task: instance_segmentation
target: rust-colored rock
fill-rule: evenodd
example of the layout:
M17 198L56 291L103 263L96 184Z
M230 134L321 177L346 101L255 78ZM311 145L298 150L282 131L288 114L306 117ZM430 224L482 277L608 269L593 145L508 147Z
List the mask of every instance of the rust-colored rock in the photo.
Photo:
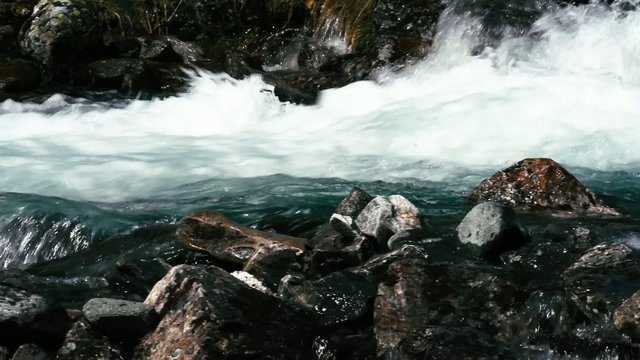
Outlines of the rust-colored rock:
M292 253L299 257L305 250L306 240L284 235L256 230L237 224L218 212L207 212L203 211L188 214L178 227L177 235L180 242L187 247L194 250L207 252L219 260L243 266L251 263L251 267L256 267L256 261L252 261L252 257L257 256L265 257L265 251L271 253L279 252Z
M574 176L552 159L544 158L528 158L498 172L481 182L471 193L467 199L474 204L481 201L494 201L506 203L516 208L531 210L544 209L598 213L609 215L619 215L616 211L601 204L592 191L587 188Z

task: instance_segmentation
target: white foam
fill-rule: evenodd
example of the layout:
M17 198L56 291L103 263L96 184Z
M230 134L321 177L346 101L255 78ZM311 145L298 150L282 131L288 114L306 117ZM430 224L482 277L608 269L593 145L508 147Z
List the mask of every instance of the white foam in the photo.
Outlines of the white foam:
M279 173L310 177L340 177L357 180L385 180L412 177L428 180L445 180L459 175L459 169L488 172L529 156L549 156L569 166L581 166L601 170L636 170L640 161L640 69L640 42L640 14L631 11L624 16L594 6L579 8L569 7L539 19L534 28L542 39L516 38L473 58L470 54L480 27L471 19L442 20L444 26L436 41L437 54L399 76L386 77L384 83L362 82L324 92L317 106L306 107L280 103L271 92L271 87L255 76L238 82L225 75L202 73L193 78L193 90L181 96L160 101L136 101L121 109L75 104L58 111L65 98L55 97L41 105L6 102L0 104L0 191L28 192L96 200L115 200L148 196L166 188L213 177L249 177Z

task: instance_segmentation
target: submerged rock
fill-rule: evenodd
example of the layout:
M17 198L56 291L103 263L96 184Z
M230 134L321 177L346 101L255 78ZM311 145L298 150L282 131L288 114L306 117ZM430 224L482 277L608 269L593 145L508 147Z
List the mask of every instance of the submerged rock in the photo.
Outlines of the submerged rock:
M423 216L418 208L401 195L393 195L385 197L379 196L370 201L357 217L355 223L363 234L373 237L377 239L380 250L392 249L403 240L416 238L424 233L426 226Z
M613 315L614 323L617 330L624 334L629 336L635 343L640 343L640 290L623 302L621 306L616 309Z
M611 313L627 298L640 287L640 256L625 244L616 243L596 245L566 270L562 275L570 309L576 318L582 318L594 323L600 323L607 320Z
M235 223L216 212L196 212L187 215L178 228L177 235L181 243L190 249L207 252L219 261L241 266L246 271L269 283L276 284L286 273L291 265L300 260L306 249L306 240L289 236L252 229Z
M504 202L515 208L531 210L544 209L597 213L609 215L619 215L616 211L601 204L592 191L587 188L576 178L559 164L551 159L543 158L529 158L521 161L495 174L481 182L477 187L473 189L468 198L472 202L489 201Z
M389 266L385 280L379 284L374 307L374 327L379 356L383 358L411 359L431 357L437 354L454 356L451 358L466 358L476 354L490 353L498 358L508 355L501 342L508 336L510 325L513 320L515 311L524 305L526 291L521 290L513 283L496 275L492 268L470 267L448 264L435 264L419 259L406 259L395 262ZM467 343L463 348L458 344L456 333Z
M67 334L64 342L62 346L58 351L56 356L56 360L100 359L101 360L124 360L125 358L123 349L109 340L109 339L93 330L86 320L80 320L74 324Z
M136 350L135 359L184 358L201 359L218 358L308 359L306 351L311 342L309 329L313 323L306 312L289 306L277 298L253 289L223 270L215 267L203 267L180 265L172 269L152 290L145 302L153 306L162 319L154 331L142 340Z
M144 303L115 299L102 298L95 298L88 301L83 307L83 312L87 320L97 329L103 334L115 341L120 341L128 343L134 343L147 333L153 329L156 323L156 315L152 306Z
M493 202L485 202L477 205L470 211L466 215L457 228L458 239L463 243L478 246L481 250L482 255L487 258L496 259L502 252L518 248L527 241L527 237L515 219L515 212L509 206Z

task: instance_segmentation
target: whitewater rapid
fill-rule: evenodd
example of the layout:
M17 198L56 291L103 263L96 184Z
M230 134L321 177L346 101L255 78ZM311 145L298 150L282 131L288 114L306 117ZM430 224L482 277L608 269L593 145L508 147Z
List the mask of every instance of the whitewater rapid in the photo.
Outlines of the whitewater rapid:
M300 177L395 181L410 178L431 181L446 181L468 177L473 180L526 157L551 157L565 165L604 171L636 172L640 166L640 13L611 11L597 6L569 7L546 14L536 22L530 34L510 38L476 56L471 55L483 32L477 21L466 17L443 18L432 56L398 74L382 73L378 82L366 81L323 92L317 106L302 106L279 102L271 88L256 75L238 82L224 74L193 73L192 89L183 95L162 100L132 102L120 107L53 96L43 104L16 103L10 100L0 104L0 192L35 193L83 200L114 201L153 196L163 191L203 180L283 174Z

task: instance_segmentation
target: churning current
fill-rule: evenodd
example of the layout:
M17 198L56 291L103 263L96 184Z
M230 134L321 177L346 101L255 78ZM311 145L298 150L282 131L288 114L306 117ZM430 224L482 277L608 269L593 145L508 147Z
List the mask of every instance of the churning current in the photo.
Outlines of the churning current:
M163 191L204 180L284 174L299 177L394 181L409 178L427 181L467 180L471 183L500 168L526 157L551 157L565 165L608 172L619 171L634 174L640 166L640 13L610 10L596 6L562 8L541 16L527 34L506 37L496 46L474 54L483 32L477 20L463 16L443 21L431 55L422 62L404 69L400 74L381 71L378 81L361 82L323 92L317 106L304 106L282 103L273 95L272 88L256 76L237 81L224 74L194 73L191 91L176 97L151 101L133 101L123 105L95 103L55 95L42 104L18 103L10 100L0 103L0 190L96 201L119 201L136 198L149 198Z

